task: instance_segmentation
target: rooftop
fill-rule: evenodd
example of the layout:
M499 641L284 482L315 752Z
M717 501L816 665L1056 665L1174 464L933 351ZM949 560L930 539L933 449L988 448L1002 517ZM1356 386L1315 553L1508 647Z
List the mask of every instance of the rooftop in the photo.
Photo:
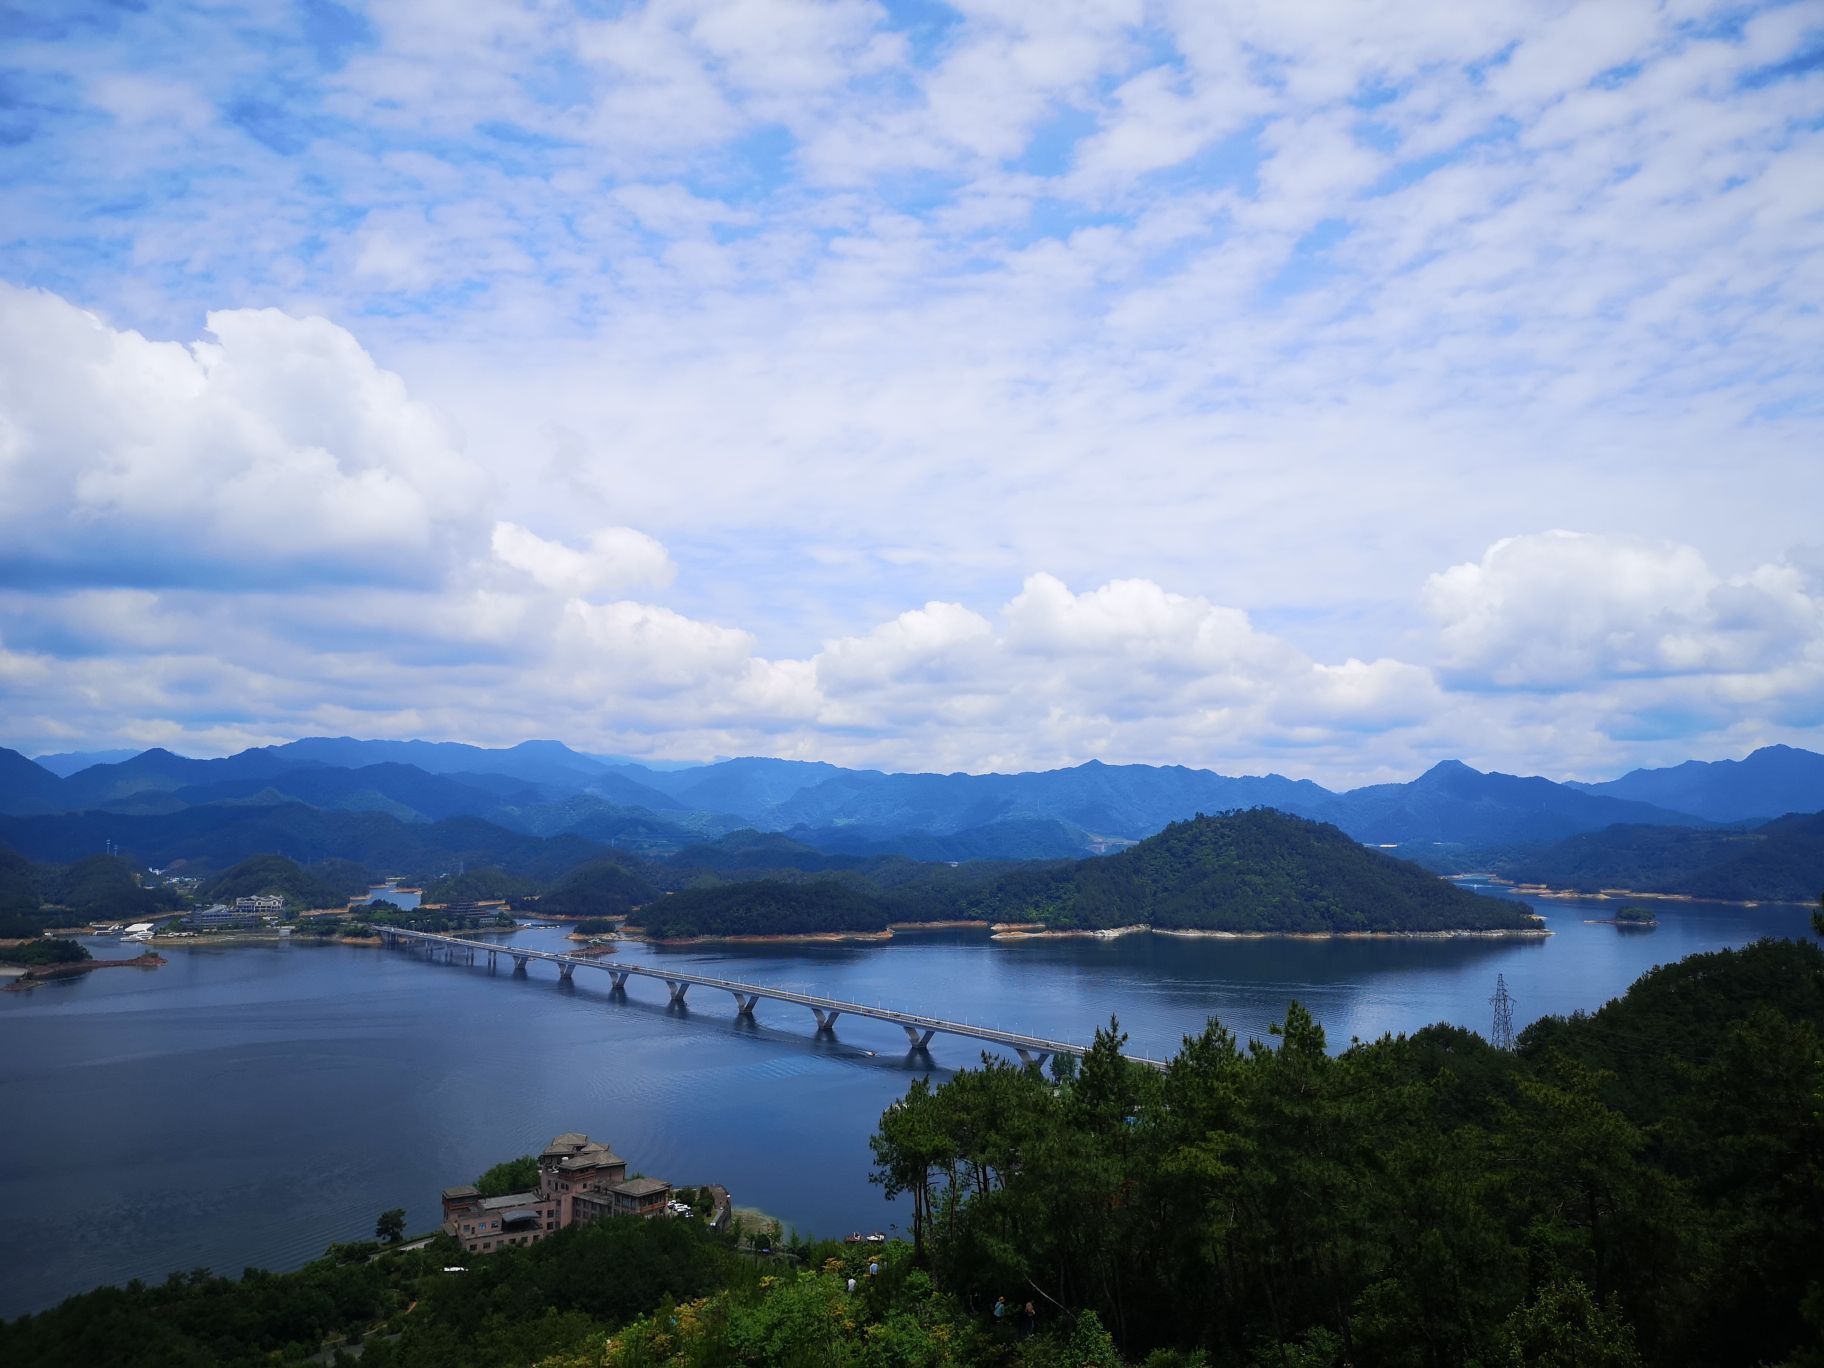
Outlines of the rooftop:
M592 1143L579 1151L560 1161L558 1167L565 1170L578 1170L625 1163L607 1145Z
M644 1197L671 1190L671 1185L661 1180L650 1178L634 1178L615 1185L612 1190L614 1193L630 1197Z
M528 1208L536 1206L543 1200L537 1192L521 1192L483 1199L480 1204L481 1209L491 1211L505 1211L515 1208L524 1207Z

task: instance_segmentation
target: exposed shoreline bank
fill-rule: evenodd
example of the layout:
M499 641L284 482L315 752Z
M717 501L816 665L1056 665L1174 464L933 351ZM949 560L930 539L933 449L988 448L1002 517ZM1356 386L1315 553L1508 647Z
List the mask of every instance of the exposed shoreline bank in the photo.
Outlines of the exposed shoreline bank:
M1197 928L1165 928L1142 924L1106 929L1026 930L1023 923L997 924L992 940L1007 942L1048 939L1091 939L1110 940L1128 935L1145 933L1183 939L1254 940L1279 939L1306 940L1372 940L1478 938L1543 938L1554 933L1544 926L1517 928L1477 928L1401 931L1328 931L1260 930L1238 931Z
M99 959L46 966L32 966L0 991L15 992L27 991L43 983L80 976L97 970L113 968L130 968L153 969L164 965L168 962L158 954L149 951L131 959Z
M1450 877L1454 879L1474 878L1492 885L1497 885L1519 896L1558 900L1581 900L1604 901L1623 899L1637 899L1690 904L1702 903L1750 909L1765 907L1787 907L1807 909L1813 906L1813 900L1756 899L1751 900L1718 898L1686 893L1647 892L1622 888L1606 888L1595 891L1554 888L1543 884L1517 883L1491 875L1458 874Z
M670 948L720 944L780 944L883 943L894 938L891 929L875 932L861 931L784 934L712 934L684 937L658 937L647 934L643 928L623 927L624 934L636 935L647 944Z

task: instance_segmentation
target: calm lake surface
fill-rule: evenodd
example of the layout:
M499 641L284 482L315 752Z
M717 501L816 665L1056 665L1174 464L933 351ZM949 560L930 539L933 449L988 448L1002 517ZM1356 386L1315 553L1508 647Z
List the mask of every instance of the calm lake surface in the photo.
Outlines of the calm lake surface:
M518 975L367 948L286 946L168 951L163 969L109 971L0 997L0 1211L0 1315L20 1315L97 1285L203 1266L225 1273L300 1265L332 1242L369 1238L378 1212L402 1204L414 1233L437 1224L439 1191L573 1129L609 1141L634 1169L678 1183L722 1182L745 1204L818 1235L891 1228L900 1215L869 1183L868 1135L911 1077L974 1063L980 1045L939 1035L929 1057L909 1058L897 1026L843 1017L835 1040L815 1038L808 1010L761 1002L754 1025L736 1024L728 995L692 988L687 1011L667 1008L663 984L631 980L625 999L610 996L608 975L583 968L563 987L548 964ZM1611 915L1615 904L1529 899L1557 934L1543 940L1231 941L1152 937L994 945L982 933L934 931L867 946L624 947L618 957L1079 1041L1117 1014L1133 1052L1162 1057L1213 1014L1243 1036L1262 1036L1296 998L1324 1024L1333 1047L1442 1020L1487 1032L1497 972L1514 995L1516 1028L1540 1015L1597 1007L1657 963L1770 935L1811 937L1807 910L1661 903L1657 931L1624 933L1583 919ZM521 931L512 940L566 949L562 931ZM99 956L127 954L113 941L92 941Z

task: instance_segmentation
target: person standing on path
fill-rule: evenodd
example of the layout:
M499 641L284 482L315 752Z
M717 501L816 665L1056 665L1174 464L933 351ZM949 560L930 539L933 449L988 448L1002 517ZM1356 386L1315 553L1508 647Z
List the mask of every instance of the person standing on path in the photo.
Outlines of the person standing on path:
M1033 1302L1029 1300L1025 1304L1020 1314L1019 1321L1019 1331L1021 1338L1028 1338L1034 1333L1036 1326L1036 1310Z

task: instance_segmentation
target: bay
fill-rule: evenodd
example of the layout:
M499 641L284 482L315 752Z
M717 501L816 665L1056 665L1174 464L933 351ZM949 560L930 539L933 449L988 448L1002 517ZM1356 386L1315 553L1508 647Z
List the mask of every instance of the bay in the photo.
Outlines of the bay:
M572 986L538 963L523 975L362 947L286 945L169 951L163 969L107 971L0 997L0 1205L9 1225L0 1247L0 1316L40 1309L87 1288L190 1269L295 1268L332 1242L370 1238L379 1211L403 1204L412 1232L435 1227L438 1191L572 1129L610 1141L635 1170L680 1183L716 1182L790 1226L825 1235L894 1227L901 1216L869 1182L868 1135L911 1078L975 1063L980 1044L939 1035L927 1056L908 1055L898 1027L845 1016L834 1038L817 1036L808 1010L763 1001L752 1024L736 1021L729 998L696 987L682 1010L666 1005L664 985L636 979L617 997L606 974L580 968ZM888 945L625 946L617 957L1078 1041L1117 1016L1134 1053L1164 1057L1214 1014L1243 1037L1263 1037L1296 998L1326 1027L1332 1047L1442 1020L1486 1032L1497 973L1515 998L1515 1023L1601 1005L1655 964L1772 935L1812 936L1805 908L1660 903L1657 931L1625 932L1585 920L1611 916L1615 903L1528 899L1556 934L1543 939L1231 940L1145 936L997 944L970 930L903 934ZM561 930L520 930L513 941L568 949ZM93 941L98 955L124 954L116 942Z

